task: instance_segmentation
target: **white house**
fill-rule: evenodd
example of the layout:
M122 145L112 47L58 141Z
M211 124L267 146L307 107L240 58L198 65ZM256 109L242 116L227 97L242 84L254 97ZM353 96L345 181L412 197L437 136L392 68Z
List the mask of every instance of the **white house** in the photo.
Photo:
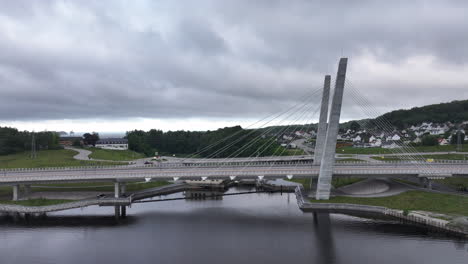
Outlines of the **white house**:
M393 141L399 141L401 138L399 135L395 134L391 137L392 142Z
M389 149L401 148L399 147L402 147L398 145L394 142L390 143L392 144L386 144L382 145L382 148Z
M101 139L97 141L95 147L97 148L115 150L127 150L128 148L128 141L127 139L117 138L104 138L106 139Z
M362 139L359 135L357 136L353 139L353 142L360 142Z
M375 141L370 143L371 146L374 147L378 147L382 146L382 140L380 139L376 139Z

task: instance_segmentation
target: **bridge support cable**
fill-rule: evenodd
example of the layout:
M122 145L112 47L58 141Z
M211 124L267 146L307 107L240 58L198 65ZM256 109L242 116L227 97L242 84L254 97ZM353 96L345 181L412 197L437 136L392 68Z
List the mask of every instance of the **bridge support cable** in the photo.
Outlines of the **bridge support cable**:
M246 148L250 146L262 138L262 137L267 135L275 127L271 126L265 130L259 135L228 156L222 160L217 164L224 164L231 159L235 158L243 152ZM293 111L289 111L285 112L286 116L281 119L280 124L285 120L293 116L298 112L305 108L309 104L309 100L314 97L312 96L309 98L307 98L297 107L292 108ZM244 138L238 140L227 145L214 153L211 154L212 157L205 159L208 161L213 158L213 161L216 154L221 153L229 148L239 141ZM202 164L201 164L191 169L195 170L203 165ZM248 133L247 136L257 131L257 130L253 130ZM265 124L271 123L272 119ZM284 114L274 118L277 119Z
M324 79L324 85L322 93L322 97L320 106L320 110L319 123L317 129L318 133L316 138L323 137L323 142L321 143L320 152L323 151L323 146L326 134L327 124L327 119L329 104L328 102L329 100L330 87L331 77L330 75L326 75ZM310 120L305 122L306 125L309 121L309 124L304 131L310 131L312 127L312 123L316 113L319 110L317 109L312 115ZM317 154L314 150L314 165L316 162ZM316 139L315 151L317 149L317 144L319 144ZM285 149L280 153L280 157L284 153ZM294 156L297 154L298 150L297 148ZM300 132L304 132L303 128ZM294 158L292 156L291 160Z
M260 127L256 129L253 129L246 134L239 138L238 138L232 142L210 154L206 159L208 160L212 158L216 158L217 155L225 151L237 143L249 136L255 133L272 122L284 115L290 115L289 111L290 112L294 112L298 110L296 108L300 109L301 108L305 105L307 104L307 100L314 97L314 95L312 95L308 97L304 100L304 98L301 103L294 105L291 109L290 107L287 111L283 112L271 119L266 122ZM265 130L262 134L264 134L268 132L270 132ZM318 90L314 92L317 94Z
M211 144L194 153L193 153L186 158L181 161L194 157L199 154L203 153L209 150L227 140L243 132L244 131L240 130L236 132ZM300 102L283 111L278 112L280 113L275 113L261 119L260 120L253 123L246 127L246 129L249 128L253 127L258 124L266 120L272 119L270 121L275 119L288 112L296 107L302 103ZM305 98L309 98L314 96L319 90L319 88L315 89L317 90L312 91L312 93L307 93L304 95L298 98L302 101ZM259 127L263 127L265 125L263 125Z
M309 112L313 107L313 105L308 105L306 104L304 108L297 112L299 112L299 117L291 121L291 118L297 113L294 113L289 116L283 120L280 124L282 124L282 122L286 120L290 121L288 125L287 126L280 129L273 137L274 138L275 138L282 134L292 126L290 125L297 124L298 120ZM272 141L269 142L267 141L264 143L251 154L251 155L247 158L253 160L253 155L257 153L258 157L259 156L271 146L271 145L276 142L272 140ZM240 150L239 148L238 152L234 158L238 156L240 154L247 148L253 145L255 143L253 142L249 142L251 143L244 145ZM240 171L242 171L247 167L248 167L252 164L252 160L251 162L247 161L247 165L243 167ZM218 168L222 168L226 165L224 164ZM275 127L271 127L272 130Z
M310 119L305 119L310 111L313 107L313 106L308 109L302 113L300 117L293 121L286 127L284 128L274 136L275 138L284 134L288 133L290 128L294 129L298 125L294 125L292 124L296 124L300 121L305 121L306 123L304 124L307 124L307 120L308 121L312 122L312 118L317 113L319 108L317 106ZM247 168L251 166L251 164L249 163L241 169L240 172L244 171ZM275 142L276 141L271 141L268 146L264 148L264 150L259 154L262 154L269 146ZM281 148L277 148L274 152L270 157L271 157L275 156L278 151ZM272 162L272 163L268 169L271 169L274 164L274 162ZM279 156L283 154L286 149L284 148ZM290 140L291 144L292 140Z
M316 141L314 151L314 159L313 161L314 165L319 164L322 156L325 142L328 123L328 118L329 98L330 90L331 76L326 74L324 81L324 86L323 90L321 103L321 107L317 132Z
M374 121L380 128L386 135L393 134L397 134L401 137L399 138L404 138L404 136L400 133L394 129L394 128L388 120L381 118L377 118L378 116L377 112L373 109L372 108L371 104L361 95L361 96L354 90L352 86L350 86L350 93L351 91L350 97L355 100L356 103L361 106L362 109L365 114L369 116L374 116L376 117ZM401 144L402 149L407 150L411 150L407 153L412 153L414 148L410 146L405 146L405 144L403 144L402 139L398 140ZM413 156L411 157L415 157L417 156ZM376 129L373 130L377 131ZM369 121L366 122L369 123ZM400 150L399 148L398 151Z
M306 118L303 123L305 124L300 131L301 132L303 132L310 131L312 127L312 123L318 111L321 107L321 105L319 105L307 120ZM299 149L299 148L296 147L296 150L294 151L294 155L292 155L290 160L292 161L297 154ZM282 156L286 149L284 148L278 156ZM272 157L275 156L277 156L277 150L273 153ZM270 170L274 164L273 162L270 167ZM291 139L289 143L290 144L294 139ZM300 163L297 163L295 167L298 167L296 166Z
M235 152L231 154L227 157L222 160L222 163L226 161L238 152L238 154L241 154L247 147L261 139L264 135L265 136L275 127L271 126L270 127L263 131L261 134L257 135L257 136ZM219 150L211 154L213 156L209 158L215 158L215 154L216 155L225 151L238 142L248 136L258 131L260 129L256 129L251 131L243 137L236 141L230 143ZM290 113L287 114L289 115L281 120L284 120L290 116L294 115L294 114L305 106L306 106L306 102L304 102L299 108ZM283 121L279 122L282 123Z
M419 169L426 172L430 173L431 171L427 166L423 166L424 164L420 162L420 160L417 156L412 154L414 152L412 148L407 146L400 140L399 144L394 141L400 148L390 149L390 151L395 152L399 152L399 153L414 159L414 163L410 163ZM375 125L379 126L384 135L390 135L399 134L400 138L405 138L400 133L395 131L393 127L388 120L376 118L374 121ZM355 100L366 112L366 115L374 116L376 112L371 109L367 105L360 97L354 89L350 89L351 94L351 98Z
M424 162L424 157L420 154L418 154L416 149L409 145L405 144L401 139L405 138L400 132L395 130L393 126L384 116L376 114L377 111L373 108L369 101L362 95L360 95L350 84L350 96L362 109L365 114L369 116L375 116L373 121L376 126L380 127L381 131L379 132L383 132L385 136L389 135L393 135L397 134L400 138L400 140L394 141L395 144L400 147L393 149L389 150L393 152L397 152L405 157L408 157L414 159L414 163L411 163L420 169L429 173L434 173L435 171L431 165ZM373 129L378 132L375 126ZM369 124L369 121L365 122Z
M290 133L290 129L294 129L300 121L304 120L303 116L305 116L313 109L313 105L306 109L301 113L299 117L292 121L285 127L283 128L272 137L276 139L275 140L279 137L284 134ZM255 151L260 155L272 145L275 141L269 141L271 142L266 142ZM277 148L273 154L274 157L279 148ZM291 139L289 143L293 142L292 141ZM267 147L265 145L268 143ZM262 147L264 149L261 151ZM315 112L317 111L316 109Z
M320 170L317 184L316 197L317 200L328 200L330 196L331 186L331 182L333 174L333 170L335 159L336 144L339 126L345 81L347 66L347 58L341 58L339 62L333 97L330 111L329 120L323 153L320 165Z

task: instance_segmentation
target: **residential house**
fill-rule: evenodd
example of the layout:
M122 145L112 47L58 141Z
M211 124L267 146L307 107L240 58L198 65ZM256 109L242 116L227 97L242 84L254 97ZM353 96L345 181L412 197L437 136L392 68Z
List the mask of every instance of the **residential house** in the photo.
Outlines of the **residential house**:
M119 138L104 138L106 139L101 139L97 141L95 147L97 148L115 150L127 150L128 148L128 141L127 139Z

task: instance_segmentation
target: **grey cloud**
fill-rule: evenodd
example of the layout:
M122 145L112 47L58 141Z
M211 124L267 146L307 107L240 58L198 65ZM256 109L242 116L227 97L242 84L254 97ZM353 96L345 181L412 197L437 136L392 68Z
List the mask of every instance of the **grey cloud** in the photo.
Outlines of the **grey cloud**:
M437 67L457 67L467 64L468 22L465 18L468 4L463 1L274 1L199 1L179 3L171 1L155 3L151 1L144 2L84 1L37 1L30 5L30 1L8 1L0 12L0 92L0 120L31 120L96 117L113 119L139 117L169 118L202 117L245 117L260 116L295 102L303 94L321 85L323 74L334 74L337 60L341 55L350 56L351 67L354 59L369 53L382 63L396 65L414 56L434 56ZM412 87L392 81L376 79L374 83L355 88L369 97L373 106L381 112L391 109L468 97L464 83L451 83L444 87L447 92L440 94L441 87L425 84L423 79ZM349 106L344 111L344 118L362 117L357 108Z

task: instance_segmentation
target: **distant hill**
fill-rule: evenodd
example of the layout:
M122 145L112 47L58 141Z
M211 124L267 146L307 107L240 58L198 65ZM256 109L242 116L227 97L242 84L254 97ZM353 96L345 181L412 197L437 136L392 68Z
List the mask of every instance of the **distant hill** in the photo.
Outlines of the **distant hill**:
M422 122L444 123L449 122L456 123L460 123L464 121L468 121L468 100L463 100L459 101L454 101L447 103L434 104L420 107L416 107L406 110L395 110L378 117L376 119L386 120L396 127L400 129L423 123Z
M409 109L402 109L389 112L382 115L374 119L369 119L353 120L341 123L340 124L341 131L349 129L352 123L356 122L360 124L362 128L378 127L373 124L383 124L379 121L384 121L385 125L389 123L399 129L403 129L426 122L439 123L444 123L449 122L456 123L460 123L464 121L468 121L468 100L462 100L458 101L451 101L453 102L434 104L420 107L416 107ZM317 124L313 124L311 125L294 125L294 129L289 130L291 131L305 129L305 130L316 129ZM285 127L286 126L276 126L271 130L275 132ZM263 129L269 129L269 127Z

